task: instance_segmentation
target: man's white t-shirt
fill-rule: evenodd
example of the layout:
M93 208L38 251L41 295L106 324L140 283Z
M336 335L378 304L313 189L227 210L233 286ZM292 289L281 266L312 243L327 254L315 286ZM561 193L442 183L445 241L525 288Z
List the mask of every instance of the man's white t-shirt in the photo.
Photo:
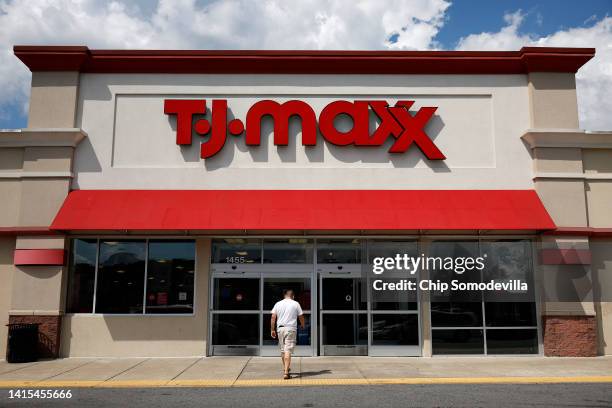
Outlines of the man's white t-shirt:
M297 301L287 298L277 302L272 309L272 313L277 315L277 327L284 326L282 327L297 329L297 317L303 315L303 312L300 305Z

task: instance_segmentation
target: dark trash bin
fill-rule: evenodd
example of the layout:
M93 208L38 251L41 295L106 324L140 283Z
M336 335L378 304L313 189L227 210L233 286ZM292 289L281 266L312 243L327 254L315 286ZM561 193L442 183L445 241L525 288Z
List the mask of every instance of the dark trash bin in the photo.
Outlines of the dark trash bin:
M8 339L6 359L8 363L15 363L32 362L38 360L38 328L39 324L20 324L8 324Z

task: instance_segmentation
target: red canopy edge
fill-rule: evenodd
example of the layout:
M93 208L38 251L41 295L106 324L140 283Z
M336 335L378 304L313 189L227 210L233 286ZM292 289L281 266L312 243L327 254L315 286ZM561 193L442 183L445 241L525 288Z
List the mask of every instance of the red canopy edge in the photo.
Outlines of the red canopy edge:
M162 231L167 230L380 230L550 230L556 227L534 190L77 190L69 193L50 228L57 231L114 230Z

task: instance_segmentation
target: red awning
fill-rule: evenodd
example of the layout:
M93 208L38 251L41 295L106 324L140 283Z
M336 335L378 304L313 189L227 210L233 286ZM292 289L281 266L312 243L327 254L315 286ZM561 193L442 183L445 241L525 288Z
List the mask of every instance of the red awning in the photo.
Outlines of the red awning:
M140 231L185 230L362 230L552 230L556 227L534 190L529 190L227 190L78 190L70 192L51 226L52 230L74 231L95 230L136 230Z

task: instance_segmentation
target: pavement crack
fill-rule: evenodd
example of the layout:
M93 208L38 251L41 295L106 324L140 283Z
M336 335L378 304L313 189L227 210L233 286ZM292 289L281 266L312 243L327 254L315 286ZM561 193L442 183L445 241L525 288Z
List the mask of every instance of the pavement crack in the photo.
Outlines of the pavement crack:
M354 365L357 371L366 382L370 384L371 383L369 378L365 376L365 375L362 371L358 365L356 361L353 361L353 365Z
M249 364L253 357L251 356L246 362L239 373L234 380L231 385L231 387L234 387L235 384L241 376L246 368L248 364Z
M108 378L101 382L106 382L113 379L122 374L140 365L149 360L150 360L150 358L146 358L139 362L114 375Z
M168 382L168 383L173 381L182 374L192 367L197 363L203 359L203 357L197 359L192 363L182 370L175 376L171 378Z
M3 375L11 373L21 370L38 365L43 363L43 361L39 361L32 364L25 365L21 367L16 367L7 371L0 373L0 376L5 376Z
M69 369L39 380L38 382L46 381L48 380L59 376L70 372L87 365L92 363L97 360L92 360L79 365Z

